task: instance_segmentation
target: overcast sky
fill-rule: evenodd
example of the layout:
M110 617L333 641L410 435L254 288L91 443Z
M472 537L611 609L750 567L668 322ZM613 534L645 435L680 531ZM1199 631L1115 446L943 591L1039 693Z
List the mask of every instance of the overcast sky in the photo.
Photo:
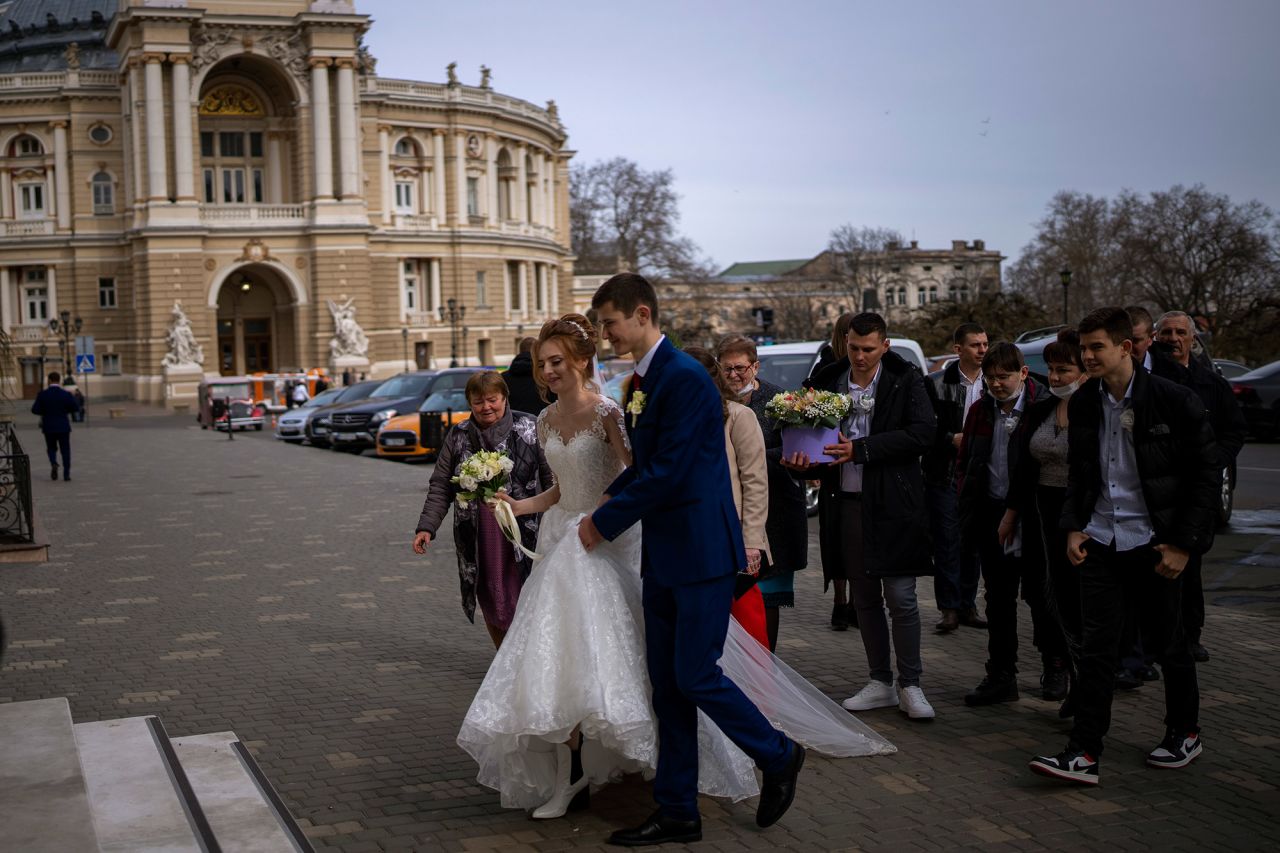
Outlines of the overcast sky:
M496 90L537 103L556 99L579 163L622 155L649 169L673 168L681 197L682 230L722 267L736 261L810 257L825 246L830 229L842 223L893 227L929 248L976 237L1015 258L1055 191L1066 188L1111 196L1124 187L1146 192L1196 182L1241 201L1253 198L1280 209L1280 50L1280 3L1269 0L1072 0L1068 2L819 2L807 0L717 0L424 2L420 0L357 0L357 10L375 19L368 40L382 76L443 82L445 64L456 59L462 83L476 85L481 63L491 66Z

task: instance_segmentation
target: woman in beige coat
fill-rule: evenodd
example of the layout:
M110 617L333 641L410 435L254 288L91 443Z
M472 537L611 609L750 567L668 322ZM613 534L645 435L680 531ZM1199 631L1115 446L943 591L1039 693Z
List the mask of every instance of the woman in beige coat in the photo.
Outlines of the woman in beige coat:
M754 577L772 560L765 528L768 516L769 499L764 437L757 418L751 409L735 401L725 382L717 360L708 350L698 347L688 347L684 351L703 365L719 389L723 400L725 441L734 500L742 530L747 559L747 574ZM753 581L750 588L743 592L744 583L739 584L732 612L735 619L765 647L769 646L763 599Z

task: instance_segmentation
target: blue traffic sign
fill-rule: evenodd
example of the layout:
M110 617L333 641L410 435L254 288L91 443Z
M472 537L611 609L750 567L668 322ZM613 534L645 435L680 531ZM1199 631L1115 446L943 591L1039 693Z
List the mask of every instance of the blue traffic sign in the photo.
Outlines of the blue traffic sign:
M84 374L96 372L95 359L95 355L91 353L85 353L83 354L77 354L75 358L75 372Z

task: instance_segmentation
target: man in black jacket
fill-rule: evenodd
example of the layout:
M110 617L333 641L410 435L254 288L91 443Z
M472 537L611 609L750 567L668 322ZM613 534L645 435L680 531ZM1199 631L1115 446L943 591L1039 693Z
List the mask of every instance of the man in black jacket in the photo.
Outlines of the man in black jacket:
M1213 429L1218 452L1218 469L1225 485L1234 481L1235 459L1242 448L1247 432L1247 424L1231 385L1213 369L1206 367L1202 361L1192 357L1192 344L1195 339L1195 328L1191 317L1182 311L1170 311L1161 317L1157 326L1158 342L1170 348L1171 359L1186 369L1188 376L1186 384L1197 393L1205 407ZM1192 557L1184 574L1183 607L1184 627L1193 657L1197 662L1207 662L1210 656L1200 640L1205 617L1201 570L1202 555L1197 554Z
M919 459L934 438L935 419L920 371L889 350L886 323L879 314L863 313L853 319L846 339L848 360L837 362L814 376L813 388L851 395L853 405L841 429L838 443L823 449L835 461L815 466L800 452L783 463L810 476L820 472L820 543L825 577L847 577L870 670L868 684L842 705L852 712L896 705L913 720L932 719L935 713L919 686L922 671L920 618L915 577L932 574L932 553ZM892 650L885 612L886 603L892 620ZM898 677L897 692L893 684L893 658L896 653Z
M1192 554L1204 552L1211 545L1218 484L1214 438L1202 404L1192 391L1143 371L1132 355L1132 323L1122 308L1101 308L1086 316L1079 326L1083 358L1090 380L1072 396L1069 408L1069 478L1060 526L1067 532L1068 557L1080 570L1083 623L1083 641L1073 730L1064 752L1031 760L1030 767L1035 773L1077 783L1097 784L1104 736L1109 728L1117 653L1126 601L1137 601L1145 638L1162 665L1165 681L1165 737L1147 756L1148 765L1161 768L1183 768L1202 753L1198 723L1199 697L1195 667L1181 627L1181 576Z
M533 375L534 364L532 358L532 349L537 341L532 337L525 337L519 342L518 353L503 376L509 390L508 403L511 409L536 416L544 408L549 404L540 397Z
M1019 348L1003 340L992 345L981 363L987 394L969 410L965 423L956 474L962 542L965 551L978 553L986 589L987 618L989 623L987 674L979 685L965 696L966 705L977 706L1016 701L1019 697L1017 678L1019 593L1028 603L1032 615L1034 641L1041 654L1043 666L1041 680L1043 699L1060 702L1067 696L1069 672L1066 640L1047 610L1044 597L1045 575L1043 562L1022 559L1022 551L1040 547L1036 517L1030 507L1011 507L1008 502L1011 473L1017 466L1028 419L1023 416L1028 408L1048 395L1047 389L1030 377ZM1024 566L1038 571L1024 573Z
M970 408L984 396L985 388L982 373L982 362L988 348L988 336L977 323L963 323L953 331L953 348L958 358L943 369L928 375L926 385L937 420L937 429L933 445L922 460L935 556L935 598L942 617L934 629L947 634L962 625L983 629L989 626L979 615L975 602L981 568L975 551L962 547L955 477L956 461L966 416Z
M63 481L70 481L70 437L71 429L70 416L77 411L78 405L73 395L60 386L61 376L56 372L50 372L47 387L40 391L33 402L31 411L41 417L40 426L46 442L46 448L51 467L51 479L58 480L58 454L60 450L63 464Z

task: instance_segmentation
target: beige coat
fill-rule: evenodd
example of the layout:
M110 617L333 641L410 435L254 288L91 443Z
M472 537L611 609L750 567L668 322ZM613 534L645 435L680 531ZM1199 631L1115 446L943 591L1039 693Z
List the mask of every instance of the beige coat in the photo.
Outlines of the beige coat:
M728 418L724 424L726 446L734 500L743 531L744 547L759 549L771 563L772 559L765 530L768 514L769 498L764 439L757 417L749 407L730 401Z

